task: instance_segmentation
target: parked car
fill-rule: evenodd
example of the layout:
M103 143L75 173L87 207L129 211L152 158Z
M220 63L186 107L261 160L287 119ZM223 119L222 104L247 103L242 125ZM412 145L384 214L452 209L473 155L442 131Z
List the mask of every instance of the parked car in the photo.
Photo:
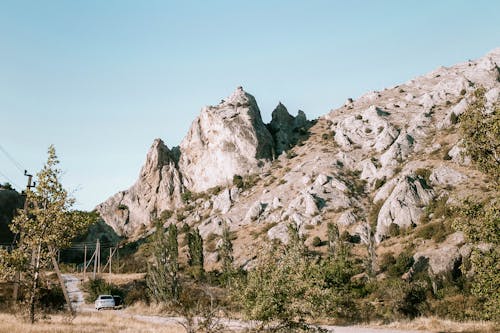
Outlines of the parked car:
M121 297L117 295L113 295L113 297L115 304L114 309L122 309L123 307L123 302Z
M115 300L113 296L111 295L99 295L95 302L95 307L98 311L102 309L114 309L115 307Z

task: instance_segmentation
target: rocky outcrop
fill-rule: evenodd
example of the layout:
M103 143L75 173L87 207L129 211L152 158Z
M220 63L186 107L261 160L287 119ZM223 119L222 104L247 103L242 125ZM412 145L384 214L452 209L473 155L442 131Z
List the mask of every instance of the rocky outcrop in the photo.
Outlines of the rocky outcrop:
M412 268L411 273L427 268L430 275L433 276L439 276L458 270L464 256L467 256L465 252L461 249L465 241L463 233L458 232L449 236L444 243L440 244L434 248L427 248L416 252L413 257L415 262ZM423 262L427 265L422 265Z
M229 183L235 174L244 175L259 171L264 162L272 159L274 143L271 135L262 121L260 112L254 97L239 87L232 95L218 105L203 108L200 115L193 122L187 135L180 145L181 152L179 167L184 179L184 185L193 192L201 192L218 185Z
M280 102L272 113L272 119L268 126L269 129L273 137L275 144L275 151L278 156L283 152L288 150L294 146L297 142L302 133L306 131L310 124L307 120L304 112L299 110L296 118L289 114L285 106Z
M101 204L96 207L102 218L120 235L131 236L144 228L148 228L155 217L159 217L162 211L167 210L171 210L180 205L181 201L181 194L183 190L181 177L177 168L175 156L160 139L156 139L148 152L145 163L140 172L139 178L134 185L127 190L119 192Z
M235 234L235 260L243 262L253 256L258 245L273 239L286 243L288 239L287 224L293 224L304 237L326 238L326 223L336 223L342 234L372 236L367 222L376 223L375 234L376 244L384 241L387 236L393 237L386 244L398 252L404 244L397 244L416 237L399 237L393 224L405 229L405 236L421 221L427 220L435 226L446 218L432 213L434 198L449 198L446 204L452 204L481 191L485 182L479 171L469 166L471 162L464 152L454 116L466 111L478 86L486 87L488 105L493 105L500 92L497 65L500 61L500 49L484 58L447 68L442 68L394 87L369 93L357 99L350 99L346 104L313 122L308 122L302 112L293 118L281 102L273 112L271 124L264 125L254 98L240 89L218 105L203 108L178 149L166 150L166 158L149 157L144 168L148 170L131 189L119 193L102 205L100 211L114 228L127 235L133 234L164 209L177 210L166 223L183 223L199 228L204 238L221 234L223 224L227 224ZM429 263L432 275L449 271L463 256L464 247L449 242L439 243L418 237L415 261ZM206 192L193 195L188 204L179 199L185 188L193 192ZM155 189L169 178L171 191L163 191L160 198ZM238 186L231 185L235 173L244 177ZM209 262L216 262L217 254L209 251L205 255ZM377 251L384 252L387 248L377 246Z
M405 228L418 224L423 210L422 208L430 202L434 196L434 192L425 185L425 180L418 176L408 175L401 178L387 199L382 206L378 215L375 238L379 243L388 232L389 226L393 223L397 225L401 228Z

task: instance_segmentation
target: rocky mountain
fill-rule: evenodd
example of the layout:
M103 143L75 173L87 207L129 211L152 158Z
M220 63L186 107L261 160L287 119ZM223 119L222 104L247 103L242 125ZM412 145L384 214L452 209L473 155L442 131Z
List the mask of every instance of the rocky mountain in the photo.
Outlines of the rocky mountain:
M156 140L147 156L138 181L128 190L118 193L97 207L103 219L122 235L136 237L147 231L153 219L161 217L165 223L185 223L199 228L203 238L210 240L217 239L225 222L236 234L235 258L243 265L254 256L254 249L261 243L273 238L287 242L286 224L295 223L310 245L315 236L325 239L327 222L335 222L344 233L370 243L370 230L374 229L374 240L378 252L383 252L395 230L417 230L424 221L432 220L439 224L440 217L432 211L438 203L451 204L470 196L481 198L492 194L484 175L472 166L469 158L464 154L456 121L475 98L474 92L480 87L485 88L486 112L493 112L500 99L500 49L496 49L482 58L449 67L441 67L432 72L391 88L370 92L355 100L349 99L344 105L313 121L307 121L302 110L294 118L281 103L273 111L271 124L263 124L255 99L240 87L228 98L218 105L203 108L178 149L169 150L160 140ZM424 239L416 247L416 253L427 257L436 272L459 259L466 251L461 233L450 233L440 242ZM205 259L213 264L217 259L212 246L207 246ZM443 253L451 259L443 263Z

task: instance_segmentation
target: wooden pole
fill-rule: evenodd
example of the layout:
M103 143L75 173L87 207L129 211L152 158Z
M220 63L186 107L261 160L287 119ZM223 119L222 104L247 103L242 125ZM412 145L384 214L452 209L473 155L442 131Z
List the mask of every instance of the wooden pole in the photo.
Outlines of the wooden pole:
M32 175L27 173L25 169L24 175L28 177L28 181L27 183L25 199L24 206L24 210L26 214L28 211L28 195L30 191L31 188L35 186L36 185L32 185ZM15 305L17 303L19 286L20 280L20 275L21 277L20 271L16 270L14 278L13 295L13 300ZM14 246L15 240L16 242L15 237L12 245Z
M101 253L100 242L98 238L97 243L97 249L98 247L97 254L97 259L98 257L97 264L97 274L99 275L101 271Z
M51 259L58 278L69 310L71 315L74 317L75 316L75 312L72 306L66 286L64 282L64 280L60 271L58 263L55 256L54 252L50 246L49 249L51 255Z
M86 263L87 251L87 245L84 245L84 259L83 276L83 282L85 282L86 272L86 267L87 261Z
M96 276L97 266L97 256L98 244L98 240L96 243L96 247L93 255L94 259L93 274L93 278L95 281Z
M112 249L110 246L109 251L109 275L111 278L112 270Z

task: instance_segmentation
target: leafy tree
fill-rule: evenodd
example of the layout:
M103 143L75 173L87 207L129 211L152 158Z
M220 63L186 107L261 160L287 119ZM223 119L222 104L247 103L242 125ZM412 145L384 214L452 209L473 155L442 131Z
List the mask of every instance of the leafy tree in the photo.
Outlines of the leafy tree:
M178 275L179 269L178 254L177 228L174 223L170 225L166 235L162 224L159 221L156 226L156 230L152 238L152 255L153 263L148 265L148 273L146 277L146 282L150 292L152 299L159 303L178 302L180 293L180 281Z
M23 272L23 278L21 282L27 291L27 299L30 322L35 322L35 306L40 294L40 274L42 270L51 268L55 261L55 252L59 249L68 247L73 239L84 231L92 221L87 215L76 213L70 210L75 201L64 188L60 182L61 171L58 167L59 163L54 146L52 144L48 149L48 158L42 170L36 175L37 185L34 191L28 191L26 199L28 208L19 210L10 227L12 232L19 235L18 247L10 253L5 253L0 254L4 275L9 275L15 270Z
M204 274L204 263L203 244L203 240L199 232L198 228L195 229L187 233L188 246L189 250L188 264L191 268L191 272L194 278L198 280L203 278Z
M486 112L485 88L478 88L474 93L474 100L467 109L460 117L460 127L466 151L473 162L478 166L480 170L491 176L492 179L498 183L500 180L500 103L497 101L493 108L493 112L489 113Z
M336 254L338 247L339 237L340 237L338 228L336 224L329 222L327 225L328 246L328 250L329 254L333 256Z
M474 245L470 257L470 268L473 273L471 291L473 295L478 297L483 301L484 309L480 312L485 319L492 319L500 322L500 231L500 201L498 198L488 202L479 203L466 200L458 212L458 216L455 220L453 226L456 230L463 231L466 237L467 241ZM467 273L468 269L467 265L463 263L462 268L463 273Z
M220 259L222 263L222 279L223 283L227 285L230 284L231 280L234 275L235 271L233 264L234 260L233 253L233 246L232 244L230 230L227 224L228 223L224 223L221 240L221 243L218 247L218 254Z
M246 280L233 290L242 307L245 314L248 318L261 321L263 327L273 323L278 324L274 329L288 331L296 329L306 330L310 327L305 323L305 319L316 318L322 314L333 314L343 307L344 303L351 300L347 297L343 297L339 290L348 286L351 275L345 268L346 261L334 259L330 259L338 265L333 265L328 261L320 262L309 253L295 227L289 226L289 243L285 245L274 243L263 249L257 260L256 267L249 271Z

